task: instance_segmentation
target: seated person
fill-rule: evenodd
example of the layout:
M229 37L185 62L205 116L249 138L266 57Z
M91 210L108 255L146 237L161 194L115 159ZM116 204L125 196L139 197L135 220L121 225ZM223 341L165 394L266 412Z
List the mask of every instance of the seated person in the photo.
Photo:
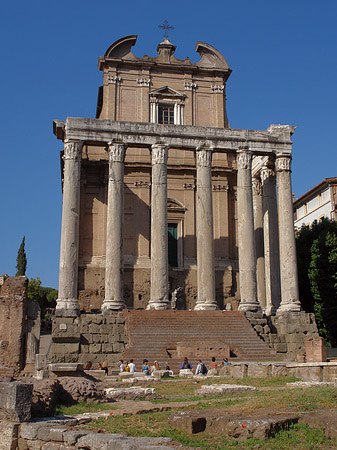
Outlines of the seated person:
M192 370L192 366L189 362L187 357L185 357L183 362L182 363L180 367L180 369L188 369Z

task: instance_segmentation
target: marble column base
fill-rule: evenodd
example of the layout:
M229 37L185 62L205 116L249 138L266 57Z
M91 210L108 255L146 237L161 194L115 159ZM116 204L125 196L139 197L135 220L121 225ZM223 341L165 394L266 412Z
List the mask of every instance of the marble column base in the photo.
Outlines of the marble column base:
M250 302L252 303L246 302L244 303L240 303L238 309L239 311L250 312L262 312L262 310L259 304L255 302Z
M302 308L300 303L299 300L294 300L287 303L281 303L281 304L277 311L276 315L279 315L283 313L292 312L298 312L302 311Z
M58 317L75 317L79 316L80 312L80 309L79 304L77 299L57 299L57 303L55 311L55 315Z
M265 315L269 316L274 315L277 313L277 307L273 305L271 307L269 306L265 308Z
M195 306L194 310L215 310L219 309L218 305L217 304L212 302L213 303L197 303Z
M105 299L101 307L102 311L111 310L121 310L127 307L123 299Z
M146 310L164 310L171 309L171 305L169 301L163 301L153 300L149 302L146 308Z

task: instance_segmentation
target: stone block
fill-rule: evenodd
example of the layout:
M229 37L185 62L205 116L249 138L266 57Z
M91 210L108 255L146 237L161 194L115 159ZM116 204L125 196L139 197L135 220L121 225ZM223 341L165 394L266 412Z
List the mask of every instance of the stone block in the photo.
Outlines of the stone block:
M44 441L38 440L29 440L31 441L27 441L28 450L41 450L42 446L46 443Z
M103 343L102 346L102 352L105 353L112 353L113 351L113 344L109 343Z
M239 364L237 365L232 365L228 366L230 375L234 378L243 378L247 376L247 365L245 364Z
M0 450L13 450L18 448L18 438L19 424L15 423L10 423L6 421L0 421Z
M327 364L323 366L323 381L332 382L337 378L337 365L329 364Z
M205 396L222 395L227 394L229 395L234 393L241 392L255 391L258 389L255 387L251 386L227 384L215 384L213 385L205 385L203 386L199 389L195 391L195 395Z
M85 333L81 334L81 344L86 344L86 345L90 344L94 342L93 339L93 335L89 333Z
M0 382L0 420L6 420L14 422L25 422L30 420L31 414L31 406L33 385L32 384L16 382Z
M77 449L81 449L102 450L107 450L109 444L115 444L116 440L125 439L122 434L112 434L94 433L90 433L86 435L79 438L76 445Z
M193 377L193 373L192 370L188 369L180 369L179 374L180 377L187 378L191 378Z
M64 434L67 430L67 428L50 428L49 438L53 441L57 441L61 442L64 440L63 437Z
M271 376L274 377L287 376L288 372L287 368L285 364L275 364L275 363L271 365Z
M37 433L40 428L45 426L45 422L34 422L30 423L22 423L20 426L19 433L19 437L23 439L32 440L37 438Z
M63 439L66 444L73 445L77 443L78 439L91 433L91 431L81 430L80 431L74 430L68 430L70 431L65 431L63 434Z
M279 353L286 353L287 351L287 344L285 343L275 343L274 346L275 350Z
M125 345L121 343L118 342L113 344L113 351L116 353L122 353L124 351Z
M89 333L92 334L99 334L101 330L101 329L100 325L93 323L92 322L89 326Z
M78 342L74 343L58 342L54 342L52 346L52 349L53 353L60 354L76 354L76 356L79 352L79 348L80 344Z
M89 353L91 353L96 354L101 353L102 349L102 345L97 343L95 344L90 344L89 347Z
M319 382L323 380L323 370L321 366L301 366L298 371L299 377L301 380L309 382L311 381L315 382Z
M264 329L262 325L255 325L254 327L255 331L259 334L263 333Z
M17 446L18 450L28 450L28 448L27 441L25 439L19 438L18 440L18 444Z
M248 366L247 372L247 376L255 378L262 378L270 376L270 374L271 366L266 364L259 364L250 363Z
M304 346L306 358L306 362L317 362L326 361L326 347L324 339L319 336L315 337L306 337L304 340Z
M60 450L60 443L52 442L46 442L41 448L41 450Z

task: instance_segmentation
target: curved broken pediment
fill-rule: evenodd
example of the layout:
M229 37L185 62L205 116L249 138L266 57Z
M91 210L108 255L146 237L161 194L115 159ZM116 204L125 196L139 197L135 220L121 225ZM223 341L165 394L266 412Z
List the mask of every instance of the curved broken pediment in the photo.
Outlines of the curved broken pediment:
M137 39L137 35L131 35L122 38L116 41L112 44L110 46L105 53L104 57L115 58L124 58L128 56L131 59L137 58L132 54L131 49L135 44Z
M210 45L202 42L198 41L195 50L201 55L201 60L194 64L200 67L205 67L214 68L225 69L229 70L229 66L226 60L222 54L216 49Z

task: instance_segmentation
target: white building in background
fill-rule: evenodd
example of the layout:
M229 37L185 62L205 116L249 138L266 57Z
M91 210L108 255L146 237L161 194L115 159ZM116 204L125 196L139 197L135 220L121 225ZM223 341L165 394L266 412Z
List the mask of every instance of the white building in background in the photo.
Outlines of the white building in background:
M311 225L315 220L319 221L323 218L327 218L331 220L336 220L337 189L337 177L333 177L331 178L325 178L322 182L294 201L294 222L295 230L299 230L302 225Z

